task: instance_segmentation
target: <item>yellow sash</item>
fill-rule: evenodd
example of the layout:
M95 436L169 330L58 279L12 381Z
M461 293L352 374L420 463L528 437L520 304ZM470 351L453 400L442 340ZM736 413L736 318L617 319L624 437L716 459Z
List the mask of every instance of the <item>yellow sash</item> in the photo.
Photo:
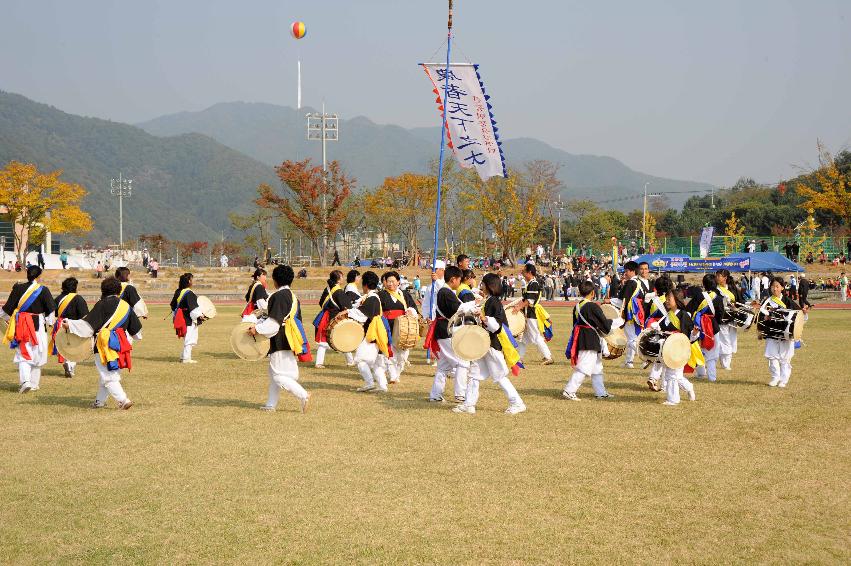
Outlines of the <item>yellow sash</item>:
M118 359L119 353L109 348L109 340L112 330L123 320L130 310L129 304L123 300L119 300L116 310L105 325L98 332L96 336L96 343L101 362L105 367L111 361Z
M705 366L705 359L699 341L695 341L690 343L690 358L686 365L695 369L698 365ZM672 313L669 310L667 317L671 324L679 331L681 331L681 323L678 314L679 310Z
M325 299L322 303L320 307L324 308L328 301L330 301L334 292L341 289L340 285L336 285L332 288L328 289L328 294Z
M390 357L389 339L383 318L383 310L380 305L379 300L379 314L374 317L367 329L365 339L368 342L375 342L380 352L387 357Z
M781 308L787 308L785 304L782 300L782 298L776 297L772 295L769 300L774 303L778 305Z
M70 303L77 294L75 293L70 293L65 296L58 306L57 311L58 318L62 318L63 315Z
M545 309L540 303L537 303L534 308L538 326L539 331L542 336L544 333L545 327L551 326L550 317L549 313Z
M180 305L187 292L189 292L191 288L186 288L182 290L181 290L176 301L176 309L181 308Z
M399 291L392 292L388 291L388 292L392 298L393 297L398 301L402 303L404 307L404 310L407 310L408 306L403 293Z
M298 311L299 301L291 290L292 298L292 307L284 323L284 327L285 335L292 351L297 355L302 352L304 343L304 337L296 322L296 315Z
M459 296L463 290L467 290L472 292L472 289L467 284L463 283L461 283L457 289L455 291L456 295Z
M497 335L498 340L502 349L502 353L507 366L510 370L520 361L521 357L514 344L503 326L502 325ZM484 315L484 303L481 310Z
M721 293L724 296L731 302L735 302L736 298L734 294L726 287L720 286L718 286L718 289Z
M4 344L10 344L15 339L16 323L17 316L21 308L35 291L41 287L41 284L34 280L19 300L17 305L10 318L6 332L3 339Z

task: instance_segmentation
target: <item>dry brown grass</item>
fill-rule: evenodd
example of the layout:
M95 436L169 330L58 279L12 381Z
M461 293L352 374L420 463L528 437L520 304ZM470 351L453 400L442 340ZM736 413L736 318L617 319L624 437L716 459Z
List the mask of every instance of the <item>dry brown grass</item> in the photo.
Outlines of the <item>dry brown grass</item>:
M644 387L641 373L607 365L607 382L615 400L595 402L586 383L581 404L564 401L557 396L570 371L563 357L567 309L556 310L558 365L543 368L534 361L516 382L530 410L514 418L502 414L506 400L492 383L485 384L477 416L460 416L425 400L432 376L420 353L402 382L385 395L354 393L360 379L338 354L329 356L330 369L320 372L302 365L302 380L314 396L309 414L298 414L295 401L285 393L276 414L258 411L266 395L266 365L242 363L230 354L225 337L237 319L237 307L222 308L219 318L202 327L197 367L178 366L179 341L169 332L162 308L155 308L136 353L136 369L123 381L136 406L127 412L87 409L97 386L93 367L81 367L75 380L62 380L52 364L39 393L18 396L14 366L5 366L0 404L0 563L175 563L547 563L792 562L849 563L849 365L850 313L815 311L806 330L806 347L797 353L791 385L785 391L766 387L767 368L753 333L743 336L733 372L723 372L719 384L697 383L698 401L671 408Z

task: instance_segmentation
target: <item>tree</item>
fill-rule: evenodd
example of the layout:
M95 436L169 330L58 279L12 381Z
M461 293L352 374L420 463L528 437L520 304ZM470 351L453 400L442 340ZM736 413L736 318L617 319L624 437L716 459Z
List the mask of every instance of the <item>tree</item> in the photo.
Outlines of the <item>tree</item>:
M151 255L156 254L160 261L162 254L166 249L170 241L163 235L158 233L156 234L140 235L138 239L141 245L148 248Z
M504 254L515 257L522 246L530 242L543 218L542 210L546 192L543 186L528 184L516 171L510 170L508 178L494 177L484 182L474 175L465 176L466 182L464 191L472 209L480 213L492 228L496 236L498 246Z
M550 253L554 258L558 237L559 208L561 204L560 194L563 184L558 177L558 172L561 166L546 160L534 160L525 164L523 175L526 183L531 186L538 186L543 193L543 203L546 214L550 221L549 226L551 233Z
M817 235L820 226L815 220L813 216L813 209L809 209L807 218L801 226L799 230L800 252L800 257L805 258L808 253L812 253L814 257L819 254L827 239L827 237Z
M35 165L11 161L4 169L0 170L0 208L4 208L9 221L13 224L13 238L22 263L26 254L26 244L42 244L46 232L59 233L75 232L80 234L92 230L92 222L90 216L79 207L80 200L88 193L81 185L60 181L61 170L45 173L40 173Z
M333 160L328 166L326 175L319 166L311 166L311 159L300 161L285 161L275 170L286 192L282 195L277 194L269 185L261 184L258 190L260 196L255 202L260 206L287 218L295 228L307 237L319 251L320 266L327 264L328 242L333 241L345 217L345 210L343 206L355 185L355 180L346 176L342 171L338 162Z
M745 227L737 219L735 211L733 211L730 217L725 222L725 254L735 253L741 250L745 239Z
M797 191L804 200L799 206L805 209L828 211L838 216L845 222L846 226L851 226L851 170L840 166L844 164L844 159L838 162L823 146L819 141L818 146L820 166L810 177L796 184Z
M428 212L434 208L437 195L437 177L412 173L404 173L395 177L387 177L382 184L373 191L364 195L364 205L372 221L379 221L379 217L386 217L385 226L398 232L406 240L408 249L414 252L418 247L418 236L420 229L429 224Z
M272 210L255 203L254 209L245 215L234 212L227 214L233 227L244 234L243 245L249 253L253 253L262 258L271 241L272 225L275 215ZM262 198L263 187L272 188L262 184L258 190L258 198Z
M194 256L202 254L208 247L208 242L198 241L191 242L175 242L175 244L179 250L182 259L184 264L190 264Z

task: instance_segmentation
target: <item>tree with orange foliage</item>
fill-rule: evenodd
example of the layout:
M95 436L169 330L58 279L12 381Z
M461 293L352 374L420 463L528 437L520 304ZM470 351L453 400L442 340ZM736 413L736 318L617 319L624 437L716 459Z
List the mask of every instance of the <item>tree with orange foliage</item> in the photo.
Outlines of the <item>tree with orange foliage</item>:
M328 241L333 242L346 214L344 203L351 193L356 181L343 173L337 160L330 162L324 175L321 166L311 166L311 159L300 161L286 161L276 168L276 172L286 192L281 196L268 185L262 183L258 189L259 197L255 202L258 206L271 210L287 218L294 227L308 238L320 252L319 257L320 265L326 265L329 246Z
M26 252L25 244L39 244L43 242L46 232L59 233L75 232L82 233L92 230L92 222L90 216L79 207L80 202L87 192L81 185L60 181L61 170L45 173L39 172L36 165L11 161L4 169L0 170L0 207L4 208L7 217L14 227L13 234L15 245L23 264Z
M418 248L418 234L420 229L432 222L428 213L434 208L437 194L437 180L436 176L411 173L404 173L398 176L386 178L381 186L364 195L364 208L371 219L381 218L392 219L388 224L397 229L407 242L408 250L413 254Z
M847 226L851 227L851 171L843 173L835 159L819 141L818 146L820 167L810 176L809 182L797 183L796 188L799 195L805 199L799 206L804 209L823 210L834 214L842 218Z

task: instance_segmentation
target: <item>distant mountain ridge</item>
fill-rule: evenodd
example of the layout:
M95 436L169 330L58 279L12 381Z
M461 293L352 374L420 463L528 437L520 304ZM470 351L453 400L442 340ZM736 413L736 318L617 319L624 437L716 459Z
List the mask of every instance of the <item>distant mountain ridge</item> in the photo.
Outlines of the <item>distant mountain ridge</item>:
M137 125L150 133L159 136L170 136L192 132L201 133L269 165L277 165L285 159L321 158L320 143L306 140L306 113L316 111L308 107L301 110L265 103L230 102L217 104L197 112L184 112L162 116ZM712 185L705 183L668 179L635 171L613 157L572 154L531 138L505 139L503 147L509 166L518 166L533 159L545 159L561 165L559 175L565 186L562 198L591 198L598 201L606 201L609 208L632 209L640 207L644 184L649 181L652 192L668 193L669 205L679 208L691 194L712 191ZM340 160L346 171L358 179L360 187L377 186L387 176L407 171L426 172L430 162L437 157L440 134L439 128L405 128L393 125L378 125L362 115L349 119L340 119L340 142L328 142L328 158Z
M88 239L95 243L118 242L118 199L110 194L110 179L117 177L120 171L133 181L133 195L124 201L124 240L131 240L142 233L161 232L171 238L186 241L216 241L230 225L226 213L245 207L251 200L259 183L278 183L273 169L202 134L188 133L166 138L154 136L134 126L93 118L75 116L15 94L0 91L0 165L12 160L36 163L41 170L64 169L63 179L83 184L89 192L81 206L93 216L95 227Z

